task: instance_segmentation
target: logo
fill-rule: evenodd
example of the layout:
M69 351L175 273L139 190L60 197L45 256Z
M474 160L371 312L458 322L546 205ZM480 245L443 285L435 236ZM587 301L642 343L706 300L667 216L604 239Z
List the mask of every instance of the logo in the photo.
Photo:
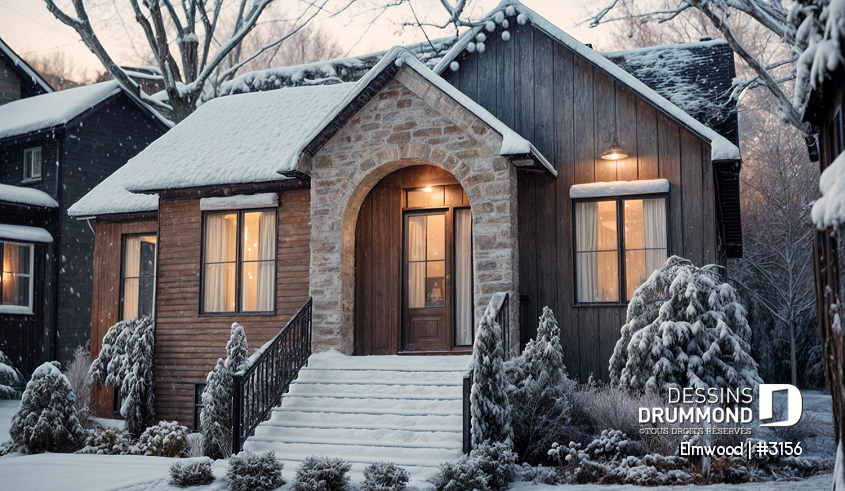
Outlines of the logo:
M773 405L773 397L775 392L786 391L787 399L787 420L783 421L761 424L762 427L786 427L795 425L801 419L803 408L803 399L799 389L794 386L787 384L759 384L759 416L761 421L766 420L771 420L774 416Z

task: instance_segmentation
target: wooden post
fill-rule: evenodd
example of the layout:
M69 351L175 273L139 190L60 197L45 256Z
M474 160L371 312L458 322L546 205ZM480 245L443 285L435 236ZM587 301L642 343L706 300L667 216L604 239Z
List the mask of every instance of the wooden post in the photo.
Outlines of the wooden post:
M464 375L463 382L463 451L465 454L469 454L472 448L471 423L471 393L473 382L473 375L471 371Z
M243 405L243 374L238 373L233 376L233 395L231 416L232 442L232 454L238 454L241 450L241 420Z

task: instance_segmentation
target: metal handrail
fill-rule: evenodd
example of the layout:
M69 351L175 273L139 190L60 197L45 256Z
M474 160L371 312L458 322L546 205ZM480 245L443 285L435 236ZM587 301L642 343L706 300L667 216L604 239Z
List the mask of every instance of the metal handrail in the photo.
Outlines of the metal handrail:
M262 350L258 357L247 370L234 374L233 379L232 426L232 454L238 453L242 448L243 443L255 430L260 423L268 418L272 408L279 405L283 394L287 391L291 383L298 375L300 369L306 365L311 352L312 310L312 299L310 298L287 324Z

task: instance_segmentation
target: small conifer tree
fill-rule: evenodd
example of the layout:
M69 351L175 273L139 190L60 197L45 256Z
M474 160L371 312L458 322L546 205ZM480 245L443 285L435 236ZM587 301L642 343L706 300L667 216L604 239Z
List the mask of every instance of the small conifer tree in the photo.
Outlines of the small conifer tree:
M471 428L473 445L479 445L485 441L500 442L512 447L513 443L513 434L510 423L510 405L507 394L508 382L504 368L501 328L491 317L483 316L479 324L473 351L473 384L471 394Z

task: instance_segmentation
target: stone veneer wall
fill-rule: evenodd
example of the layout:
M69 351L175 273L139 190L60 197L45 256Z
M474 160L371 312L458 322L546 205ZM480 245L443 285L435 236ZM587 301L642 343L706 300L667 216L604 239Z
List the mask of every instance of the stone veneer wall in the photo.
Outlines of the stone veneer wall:
M383 177L403 167L425 164L434 165L454 174L469 196L473 219L473 268L476 323L483 313L491 296L497 292L509 292L511 297L511 349L518 344L518 305L517 177L515 167L498 154L501 144L501 136L463 107L411 69L405 67L336 134L311 160L311 231L310 292L313 298L313 348L315 352L332 348L351 354L353 350L355 267L355 228L361 204L369 192Z

